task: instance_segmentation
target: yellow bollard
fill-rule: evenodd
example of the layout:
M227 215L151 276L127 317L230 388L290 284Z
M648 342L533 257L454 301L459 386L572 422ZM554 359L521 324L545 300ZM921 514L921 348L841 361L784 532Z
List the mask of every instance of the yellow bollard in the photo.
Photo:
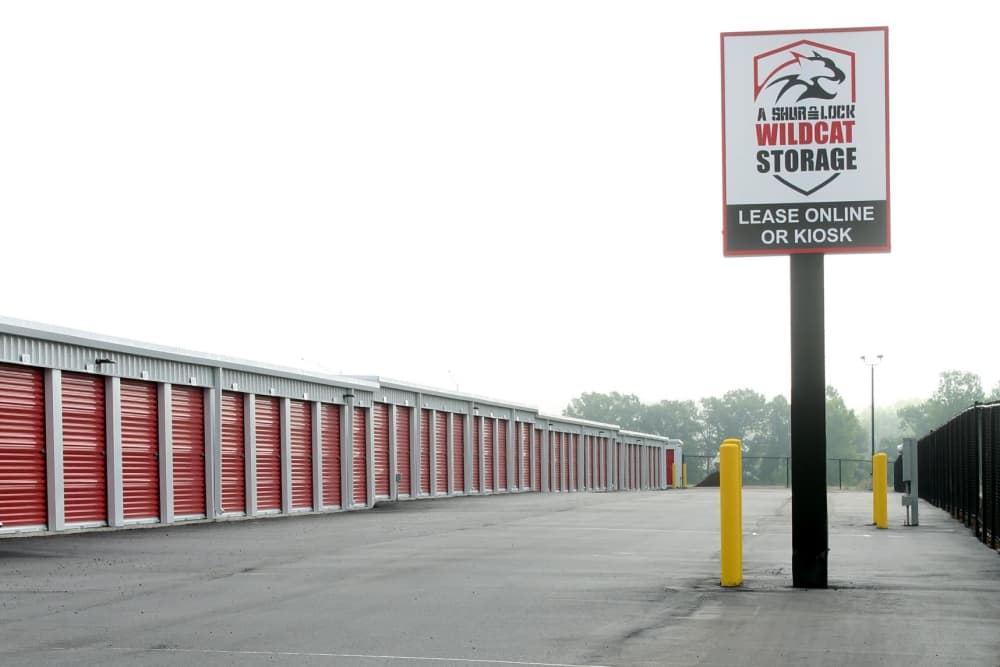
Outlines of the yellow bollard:
M741 501L742 485L741 441L737 439L726 439L720 447L720 503L721 525L721 585L726 588L742 585L742 505Z
M680 470L679 464L675 463L673 465L672 475L673 489L681 488L681 481L679 476Z
M687 465L685 462L682 466L682 488L685 489L687 488Z
M877 528L884 529L888 528L887 487L887 454L883 453L874 454L873 461L873 521Z

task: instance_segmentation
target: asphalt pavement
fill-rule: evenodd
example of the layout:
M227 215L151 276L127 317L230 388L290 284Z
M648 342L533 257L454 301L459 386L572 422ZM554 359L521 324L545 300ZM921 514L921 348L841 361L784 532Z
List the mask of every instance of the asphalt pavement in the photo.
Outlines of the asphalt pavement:
M718 489L651 492L507 495L388 503L365 511L0 539L0 665L327 666L524 666L759 665L1000 666L1000 558L948 515L923 503L920 527L904 527L898 494L890 493L890 529L873 528L870 493L831 491L828 498L830 532L829 589L804 590L791 587L790 493L784 489L746 489L744 497L744 586L732 590L719 587Z

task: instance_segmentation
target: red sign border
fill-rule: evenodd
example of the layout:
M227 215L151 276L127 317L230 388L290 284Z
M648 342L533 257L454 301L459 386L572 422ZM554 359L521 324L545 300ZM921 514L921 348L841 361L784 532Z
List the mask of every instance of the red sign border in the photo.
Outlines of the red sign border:
M891 251L890 140L889 109L889 60L888 25L850 28L726 32L720 33L721 105L722 153L722 189L723 253L725 257L742 256L780 256L798 254L844 254L887 253ZM885 144L886 232L887 238L886 245L855 247L805 248L780 250L774 249L729 251L728 246L727 223L728 195L726 185L727 181L726 140L726 90L725 67L725 42L727 37L734 37L784 35L800 35L830 33L859 33L862 32L883 32L884 66L884 89L885 97L884 110Z

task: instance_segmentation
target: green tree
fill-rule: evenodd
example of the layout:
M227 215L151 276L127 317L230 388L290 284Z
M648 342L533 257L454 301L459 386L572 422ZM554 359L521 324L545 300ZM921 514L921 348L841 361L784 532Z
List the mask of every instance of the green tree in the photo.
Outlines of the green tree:
M790 450L790 407L786 398L779 395L768 402L761 393L748 389L741 389L728 392L721 397L702 399L702 417L708 445L714 454L723 440L730 438L738 438L742 441L744 453L744 478L747 483L766 484L784 484L787 478L786 465Z
M685 444L685 450L691 453L703 453L708 449L704 440L704 425L697 404L690 400L685 401L661 400L660 402L644 406L642 418L639 430L644 432L662 435L683 440Z
M753 477L761 484L784 485L788 479L788 467L790 463L791 434L790 413L790 406L788 401L782 394L771 399L767 406L767 434L760 446L761 456L769 457L752 462L749 467L754 468Z
M854 486L870 477L870 465L867 461L869 455L865 430L855 412L847 407L839 393L834 387L828 386L826 390L826 421L828 476L828 482L832 484L843 484L848 487ZM866 461L859 464L859 460Z
M623 429L639 431L643 420L644 406L636 395L613 392L609 394L589 392L571 400L570 404L564 409L563 414L567 416L610 424L616 424Z
M868 454L866 447L866 433L856 413L847 407L839 392L833 386L826 386L826 414L827 458L866 458Z
M778 395L771 400L767 406L768 416L767 432L768 436L763 451L763 455L785 457L790 456L791 438L790 405L787 399L782 395Z
M984 399L980 376L974 373L959 371L945 371L940 374L938 386L931 398L923 403L902 408L897 413L904 428L911 436L920 437L943 425L959 412Z
M701 405L707 443L718 447L726 438L741 438L744 453L751 456L758 455L766 447L769 431L768 402L764 395L751 389L738 389L727 392L721 397L702 398Z
M888 454L890 462L897 457L897 447L908 434L904 429L898 414L900 410L918 404L912 400L904 400L889 406L876 406L875 415L876 452L884 452ZM871 438L871 410L869 406L859 411L858 416L865 433L865 440L870 446Z

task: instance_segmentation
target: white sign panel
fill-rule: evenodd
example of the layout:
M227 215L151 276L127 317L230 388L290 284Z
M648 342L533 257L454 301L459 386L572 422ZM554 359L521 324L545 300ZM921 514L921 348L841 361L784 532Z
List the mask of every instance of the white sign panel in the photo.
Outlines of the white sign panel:
M866 28L722 34L724 255L756 255L839 252L886 252L890 250L888 134L888 30L884 27Z

